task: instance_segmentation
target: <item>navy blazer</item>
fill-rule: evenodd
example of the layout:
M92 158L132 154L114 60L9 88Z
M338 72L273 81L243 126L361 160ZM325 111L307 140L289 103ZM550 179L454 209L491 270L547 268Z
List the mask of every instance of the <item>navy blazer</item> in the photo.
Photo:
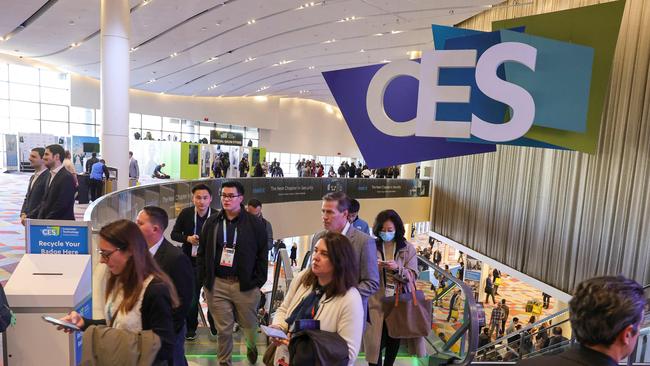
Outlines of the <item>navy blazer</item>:
M64 220L75 220L74 211L75 180L71 173L62 167L52 180L45 192L38 216L39 219Z
M21 214L25 213L27 218L38 218L39 210L44 197L47 186L50 176L49 170L46 169L45 171L41 173L33 184L31 184L34 178L33 174L30 179L30 183L21 209Z
M183 326L192 301L194 290L194 270L188 257L178 248L164 238L154 257L157 263L161 268L163 272L169 276L175 287L180 301L180 306L173 310L174 329L177 334Z

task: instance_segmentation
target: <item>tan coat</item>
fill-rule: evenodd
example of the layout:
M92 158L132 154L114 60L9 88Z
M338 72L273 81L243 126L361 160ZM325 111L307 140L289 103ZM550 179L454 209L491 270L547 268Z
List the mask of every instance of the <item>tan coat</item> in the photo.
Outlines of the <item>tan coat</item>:
M144 331L137 333L105 326L96 326L92 325L85 330L83 336L81 366L110 366L114 365L127 366L146 366L167 364L162 362L154 362L161 345L160 338L152 331Z
M380 288L374 295L370 297L368 302L370 322L367 326L363 338L363 342L366 358L369 363L377 363L379 355L382 331L385 315L382 309L382 299L385 295L385 286L383 272L380 268ZM414 282L417 278L418 271L417 260L417 253L412 243L406 242L406 246L398 250L395 261L408 277ZM407 344L409 354L419 357L426 357L426 349L424 336L405 340ZM380 261L382 257L381 250L377 249L377 257Z

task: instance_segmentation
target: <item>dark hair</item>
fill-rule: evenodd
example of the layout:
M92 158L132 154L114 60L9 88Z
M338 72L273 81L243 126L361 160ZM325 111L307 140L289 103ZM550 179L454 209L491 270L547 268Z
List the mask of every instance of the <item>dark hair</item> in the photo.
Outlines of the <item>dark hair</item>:
M337 209L340 213L346 210L350 211L351 200L345 193L341 191L332 192L325 194L322 198L322 200L327 201L337 201Z
M589 346L598 345L604 345L608 346L613 343L620 332L630 325L634 325L634 330L638 332L638 324L641 320L646 302L643 289L636 281L620 276L603 276L586 280L578 284L569 305L571 326L576 338L581 344Z
M320 238L326 243L330 263L332 263L334 276L332 281L325 289L326 298L343 295L352 287L356 286L358 282L358 261L355 261L354 250L348 238L341 234L333 232L329 232ZM312 271L310 267L300 283L308 287L314 286L319 282L316 276Z
M96 152L92 152L91 155L94 159L97 155L97 153Z
M506 304L506 299L502 299L501 302L501 304Z
M236 181L225 181L227 182L223 182L221 188L236 188L239 195L244 195L245 193L244 187L243 186L240 182Z
M349 212L354 213L355 213L359 212L360 208L360 203L355 199L351 199L350 201L350 205Z
M253 198L249 200L247 204L249 206L251 206L255 208L261 207L262 205L261 201L257 199Z
M45 152L45 148L41 147L36 147L31 150L32 151L34 151L38 153L41 159L43 158Z
M99 161L104 164L105 164L105 160L104 159L100 159Z
M209 186L203 183L201 183L196 185L191 189L191 193L193 194L197 191L200 190L204 190L208 191L209 194L212 195L211 188L210 190Z
M149 217L151 223L155 224L161 227L163 232L167 228L168 224L168 217L167 212L163 209L157 206L146 206L142 209Z
M562 328L561 328L557 326L552 329L552 333L555 335L562 335Z
M121 251L132 253L124 269L119 275L112 275L108 276L105 296L107 300L113 290L119 282L123 291L123 302L118 306L117 311L129 312L134 308L141 294L144 280L151 275L163 282L168 289L172 300L172 308L179 307L179 299L175 288L171 280L160 268L149 252L145 238L137 225L129 220L122 219L103 226L98 235Z
M129 156L132 156L133 154L133 152L131 151L129 151Z
M65 151L61 145L55 144L53 144L46 147L46 149L50 151L53 156L58 154L60 162L63 163L63 162L65 158Z
M377 238L377 242L379 245L382 241L380 234L384 223L389 220L394 224L395 228L395 235L394 239L396 243L399 247L406 241L405 236L405 231L403 222L401 218L397 212L391 209L389 209L380 212L376 217L373 229L373 233Z
M518 317L514 317L513 320L513 321L518 322L519 320L519 318Z

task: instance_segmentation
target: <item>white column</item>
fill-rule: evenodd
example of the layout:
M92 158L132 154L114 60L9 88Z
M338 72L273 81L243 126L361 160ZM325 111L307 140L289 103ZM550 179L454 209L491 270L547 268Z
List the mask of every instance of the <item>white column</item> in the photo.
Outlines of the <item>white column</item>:
M101 0L101 73L100 77L101 93L102 126L101 145L101 155L106 161L107 165L118 169L118 189L124 189L128 187L128 162L129 140L128 134L129 120L129 40L130 29L129 8L129 0Z

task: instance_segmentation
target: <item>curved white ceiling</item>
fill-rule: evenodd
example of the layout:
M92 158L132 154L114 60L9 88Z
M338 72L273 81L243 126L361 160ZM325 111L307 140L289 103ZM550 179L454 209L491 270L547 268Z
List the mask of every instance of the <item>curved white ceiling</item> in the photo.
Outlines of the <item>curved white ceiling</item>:
M142 90L183 95L214 96L269 95L309 98L332 103L333 99L321 75L323 71L374 64L392 60L409 58L406 52L433 48L430 24L454 25L504 0L330 0L309 2L292 0L131 0L131 86ZM0 52L30 58L88 76L99 78L100 39L99 34L100 0L23 0L6 2L0 15L0 36L9 38L0 42Z

